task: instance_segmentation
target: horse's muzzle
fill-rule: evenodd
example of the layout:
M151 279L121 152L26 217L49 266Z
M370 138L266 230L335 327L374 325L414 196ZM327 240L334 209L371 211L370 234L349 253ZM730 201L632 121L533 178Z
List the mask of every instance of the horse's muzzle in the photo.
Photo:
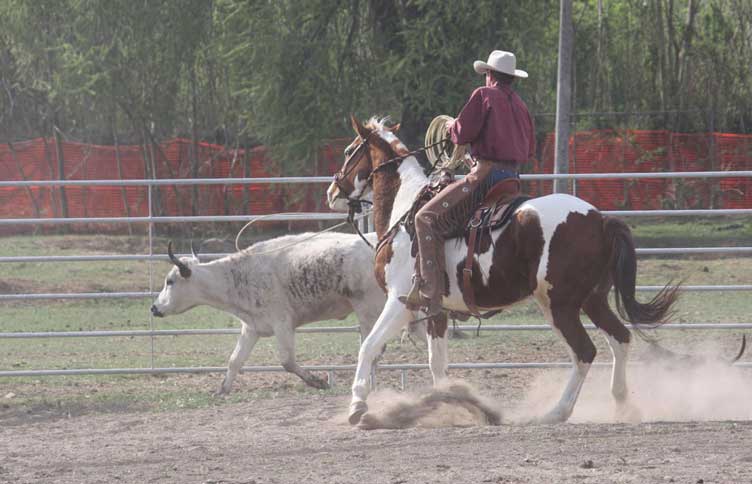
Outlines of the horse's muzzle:
M152 305L150 309L153 316L158 317L164 317L164 314L160 312L156 306L157 305Z
M328 188L326 193L327 199L327 203L332 210L338 199L339 195L339 189L334 182Z

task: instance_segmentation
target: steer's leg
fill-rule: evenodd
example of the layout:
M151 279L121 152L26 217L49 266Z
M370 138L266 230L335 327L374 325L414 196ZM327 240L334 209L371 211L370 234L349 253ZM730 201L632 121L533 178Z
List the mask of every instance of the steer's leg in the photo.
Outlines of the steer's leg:
M285 370L298 376L309 386L319 389L326 389L330 387L327 382L299 366L295 359L295 332L292 325L278 325L275 329L275 334L277 342L279 359L282 365Z
M349 300L359 322L359 326L361 338L365 339L371 331L375 323L383 310L383 299L372 300L371 298L363 297L364 298L357 299L353 298Z
M569 381L557 405L538 421L542 423L553 423L564 422L570 417L587 374L596 354L596 349L581 322L579 317L580 307L570 304L551 304L548 299L539 297L538 300L546 318L568 346L573 365Z
M397 298L395 294L390 293L383 310L372 330L363 342L360 348L357 367L352 387L352 397L349 416L349 422L353 425L357 424L367 411L366 401L369 391L369 379L374 359L379 355L384 344L391 338L395 337L412 319L413 315Z
M230 392L233 382L243 365L248 358L252 349L258 340L259 336L255 329L244 322L241 322L241 333L238 339L234 350L230 357L225 378L217 391L214 395L225 395Z

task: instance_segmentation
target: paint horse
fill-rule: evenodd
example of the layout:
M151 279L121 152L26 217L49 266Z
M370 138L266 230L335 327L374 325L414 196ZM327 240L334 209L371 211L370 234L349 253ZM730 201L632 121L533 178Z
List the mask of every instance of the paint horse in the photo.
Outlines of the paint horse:
M533 296L548 322L569 347L573 366L570 378L559 401L553 409L538 420L542 423L564 422L569 418L589 369L596 355L596 349L579 318L583 310L606 337L613 356L611 392L619 408L626 410L628 396L625 371L631 334L609 306L607 298L610 288L614 286L618 313L638 329L645 325L659 325L667 319L678 296L678 287L667 285L648 303L640 303L635 298L636 272L636 254L630 229L623 221L602 214L587 202L567 194L555 194L527 200L516 209L507 225L484 235L474 255L472 283L477 306L483 311L498 310ZM419 191L429 182L422 167L395 134L399 126L387 127L384 121L373 118L364 125L352 116L356 138L345 150L345 162L326 193L332 210L344 211L350 203L372 192L374 225L382 240L411 208ZM404 227L398 227L393 237L381 244L375 256L375 277L387 295L387 302L373 329L360 348L348 420L355 426L367 411L368 379L374 361L384 343L417 317L397 299L409 291L415 264L410 237ZM470 313L463 297L462 273L468 252L466 237L446 241L445 252L448 284L442 301L446 310ZM429 327L429 364L435 384L445 378L448 366L446 323L430 322Z

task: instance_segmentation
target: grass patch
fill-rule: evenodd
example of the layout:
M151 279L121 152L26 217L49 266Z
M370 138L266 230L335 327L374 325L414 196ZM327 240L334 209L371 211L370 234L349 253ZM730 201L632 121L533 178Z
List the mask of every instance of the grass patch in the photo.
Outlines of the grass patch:
M625 219L632 230L638 247L698 247L721 246L749 246L752 239L752 217L746 216L723 216L721 217L673 217L655 218L631 217Z

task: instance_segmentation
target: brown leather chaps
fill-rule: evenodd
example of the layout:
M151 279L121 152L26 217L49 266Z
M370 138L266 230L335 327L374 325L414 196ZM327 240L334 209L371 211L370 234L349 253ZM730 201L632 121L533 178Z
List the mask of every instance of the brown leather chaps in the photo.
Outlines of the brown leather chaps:
M468 222L475 210L482 202L493 185L500 180L500 170L502 178L518 177L516 163L502 163L477 159L475 164L464 178L453 183L443 190L418 211L415 218L415 227L418 246L418 269L417 273L420 283L420 292L422 296L433 301L440 301L442 296L448 293L448 282L446 276L444 245L446 239L463 235ZM509 197L519 194L520 188L518 184L507 184L510 188Z

